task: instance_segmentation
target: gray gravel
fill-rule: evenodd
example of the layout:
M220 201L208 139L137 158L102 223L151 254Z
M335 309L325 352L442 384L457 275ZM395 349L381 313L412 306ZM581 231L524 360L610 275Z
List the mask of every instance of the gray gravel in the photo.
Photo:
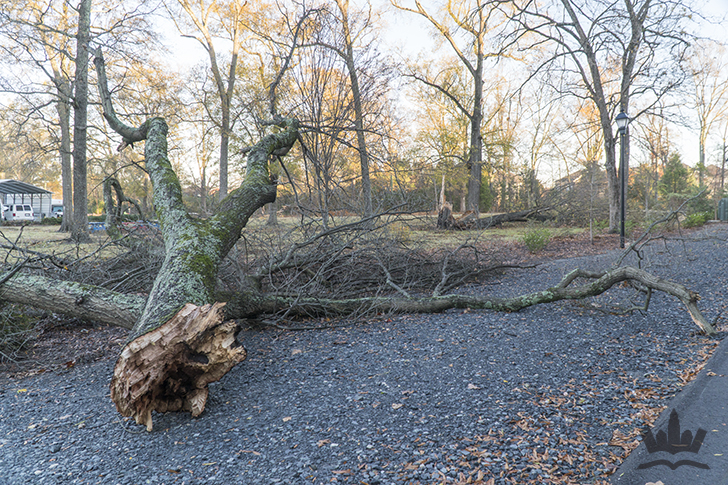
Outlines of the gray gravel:
M211 397L203 416L194 420L187 414L155 415L152 434L116 414L107 389L114 361L77 365L70 369L7 382L0 390L0 484L247 484L362 483L366 484L435 483L523 483L602 483L625 451L608 443L617 429L627 434L645 424L637 410L663 407L684 383L679 375L705 357L699 353L718 341L695 335L696 328L677 299L655 294L649 313L617 316L569 302L540 306L509 315L483 311L456 311L437 315L380 317L341 328L300 332L248 329L239 334L249 358L211 388ZM649 270L682 283L704 296L700 307L711 320L725 308L728 252L726 225L713 225L689 236L687 242L656 243L643 260ZM606 267L615 256L611 255L555 261L531 270L513 271L484 286L462 288L463 292L509 295L546 287L574 267ZM620 303L633 292L621 287L590 302L603 307Z

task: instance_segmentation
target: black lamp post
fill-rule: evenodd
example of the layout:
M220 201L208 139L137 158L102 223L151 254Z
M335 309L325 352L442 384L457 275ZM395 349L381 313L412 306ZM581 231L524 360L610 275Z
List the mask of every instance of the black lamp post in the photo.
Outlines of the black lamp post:
M625 248L625 230L626 208L626 192L627 170L625 159L626 148L625 145L625 137L627 126L629 123L629 116L622 110L616 117L615 121L618 127L620 135L620 191L621 195L620 216L620 248Z

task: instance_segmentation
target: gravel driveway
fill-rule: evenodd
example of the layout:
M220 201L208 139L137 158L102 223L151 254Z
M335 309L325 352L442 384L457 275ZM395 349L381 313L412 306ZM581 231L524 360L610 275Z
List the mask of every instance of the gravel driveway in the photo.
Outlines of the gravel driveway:
M618 316L600 311L632 295L629 288L616 288L587 304L568 302L535 307L513 314L461 310L435 315L380 317L338 328L312 331L246 330L239 335L248 352L248 359L211 387L211 398L201 418L173 413L155 416L152 434L116 414L107 389L114 360L105 360L24 378L0 380L0 484L296 484L319 483L392 484L469 483L603 483L639 438L639 430L659 413L719 342L698 335L686 311L675 298L654 294L649 313ZM700 307L711 321L725 308L728 267L728 226L719 223L686 236L687 241L655 242L644 261L649 270L683 284L704 296ZM464 292L507 296L547 287L573 268L606 268L616 255L553 261L533 269L512 271L482 286L462 288Z

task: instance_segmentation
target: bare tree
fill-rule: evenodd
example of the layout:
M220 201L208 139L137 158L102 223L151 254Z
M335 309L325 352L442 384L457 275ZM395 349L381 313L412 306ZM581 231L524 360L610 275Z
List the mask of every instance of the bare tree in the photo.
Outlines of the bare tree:
M441 92L454 103L470 122L470 140L467 161L469 172L467 198L467 209L478 215L480 211L480 194L482 182L483 140L481 131L483 122L483 91L485 63L487 59L500 57L503 53L499 48L489 52L487 43L488 37L504 20L499 7L502 1L467 1L447 2L443 18L438 18L424 7L419 0L414 0L414 7L408 7L393 0L393 5L398 9L416 14L427 20L442 37L455 54L472 78L472 94L464 97L453 91L452 86L437 78L429 78L413 72L412 77L432 88Z
M74 187L73 196L73 221L71 235L74 240L80 242L85 242L90 240L88 224L88 201L86 148L87 147L88 109L88 71L89 51L91 39L90 31L91 21L91 0L81 0L78 13L79 17L76 39L76 46L74 96L73 163L73 183Z
M698 121L699 158L697 167L699 178L698 184L702 187L706 163L705 155L707 139L713 126L728 114L728 82L725 78L726 66L726 56L725 47L717 42L702 39L693 43L690 56L687 57L687 68L693 85L692 101Z
M41 120L54 138L54 146L45 147L57 151L60 160L64 210L61 231L70 231L74 207L73 177L86 178L82 171L86 170L84 139L88 137L88 126L94 122L93 114L83 109L84 101L76 104L75 95L83 96L84 88L75 86L77 76L81 83L88 83L88 53L78 52L77 48L88 49L89 42L108 43L120 54L130 54L137 42L117 43L118 36L124 36L127 41L143 38L148 49L151 45L149 32L145 30L143 1L133 3L129 9L114 4L115 8L106 10L105 0L99 0L96 15L92 16L90 4L79 2L77 7L69 0L24 0L17 2L7 2L0 6L2 56L11 67L2 75L2 89L15 95L15 107L24 109L23 115L16 118L20 124L25 120ZM75 230L74 236L87 237L87 226L85 218ZM142 63L145 57L138 51L129 56ZM86 187L78 186L80 199L87 199ZM71 111L80 118L74 122L74 134L71 130ZM86 67L76 65L76 61L85 62ZM72 136L79 144L77 149L73 144ZM86 206L77 210L86 214ZM78 163L72 166L72 155Z
M338 13L335 17L337 21L337 25L341 30L341 37L343 42L341 46L323 42L326 47L334 52L345 62L351 86L351 94L354 106L354 120L361 171L363 207L363 217L368 218L372 216L372 199L369 156L365 134L364 110L362 100L362 94L359 81L360 77L360 70L356 64L354 48L361 46L356 45L369 28L372 19L371 8L363 26L356 31L352 32L354 22L350 15L349 0L335 0Z
M71 141L70 121L73 92L73 76L71 72L73 61L69 56L73 50L71 44L72 32L75 27L75 20L68 2L61 2L60 8L54 8L53 1L44 6L35 1L19 5L15 3L5 4L0 8L0 15L3 19L2 35L4 56L13 60L16 66L28 65L41 71L54 87L53 97L58 120L48 122L58 127L60 134L57 148L61 162L61 169L64 212L61 231L66 232L71 231L73 190L72 186ZM33 108L28 108L42 116L39 108L45 102L34 98L48 94L41 88L37 88L15 79L11 80L6 78L7 90L16 94L21 93Z
M644 185L644 196L645 213L647 217L648 211L659 203L659 181L670 154L673 150L669 128L665 116L649 114L645 116L639 126L641 133L640 144L647 153L649 161L641 171Z
M188 0L177 0L179 5L198 34L188 33L188 29L181 23L181 19L173 11L169 1L166 4L171 16L182 35L196 39L207 52L210 63L210 68L220 105L219 130L220 128L219 195L220 201L227 195L228 185L229 142L235 119L232 113L238 64L242 46L246 39L245 27L246 17L251 14L248 2L241 0L233 0L227 3L214 0L197 4ZM214 39L222 34L231 45L229 61L222 65L217 50L220 43Z
M589 0L585 2L566 0L545 4L532 0L515 1L519 14L515 19L520 23L522 40L529 45L542 46L546 44L551 50L536 59L541 65L553 69L554 85L560 93L586 98L593 102L598 111L603 138L609 189L609 229L616 232L620 197L615 158L616 139L613 124L617 110L628 112L633 119L657 105L664 96L683 81L679 66L689 41L685 26L689 19L685 13L690 8L683 0L622 0L615 2L604 0ZM645 106L638 112L630 109L633 97L642 100Z

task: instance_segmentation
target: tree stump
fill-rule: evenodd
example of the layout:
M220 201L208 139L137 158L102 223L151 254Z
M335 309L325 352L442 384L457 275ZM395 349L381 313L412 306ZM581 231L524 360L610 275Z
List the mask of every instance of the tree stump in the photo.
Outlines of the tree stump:
M452 214L452 206L448 203L443 203L438 213L437 226L438 229L451 229L455 225L455 221Z
M119 413L128 417L134 417L138 424L144 424L149 432L153 429L152 412L188 411L196 418L204 411L208 395L208 384L218 380L237 364L246 358L246 350L235 340L239 328L234 321L224 322L224 302L200 307L192 304L187 304L163 325L134 339L125 346L115 366L110 386L111 397Z

